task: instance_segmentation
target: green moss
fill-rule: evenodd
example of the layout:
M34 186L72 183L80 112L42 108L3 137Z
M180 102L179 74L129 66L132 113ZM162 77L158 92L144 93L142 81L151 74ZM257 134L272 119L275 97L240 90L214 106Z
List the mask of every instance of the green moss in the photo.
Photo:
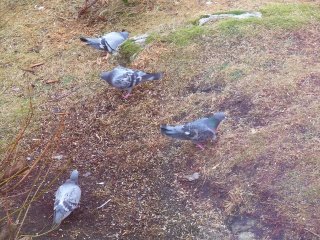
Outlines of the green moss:
M177 45L178 46L183 46L187 45L192 41L206 33L208 30L207 28L199 26L192 26L192 27L181 29L177 31L170 33L167 38L168 41L173 43Z
M223 12L213 13L213 15L230 14L239 15L249 12L248 11L240 10L230 10L232 11Z
M133 40L127 40L125 43L120 46L120 51L121 56L129 61L132 56L139 53L142 49L140 46L135 44Z
M238 70L235 71L231 73L231 81L235 81L243 77L244 75L243 71L238 69Z
M248 27L254 28L260 30L260 27L272 29L270 28L292 29L308 23L311 21L320 21L320 8L314 6L309 4L272 4L260 10L263 16L262 18L255 18L255 17L244 19L224 19L219 21L216 26L220 32L228 34L243 34L248 32Z
M222 70L228 67L229 66L229 62L225 62L220 66L220 70Z
M74 79L75 81L75 77L73 76L65 75L67 76L63 76L60 81L62 85L67 85L73 82Z
M2 97L0 100L1 111L0 112L2 117L0 121L0 132L2 137L2 141L0 141L0 147L3 147L14 138L17 133L22 125L26 117L30 111L30 99L24 98L11 96L9 97ZM36 121L32 123L32 124L36 124Z
M146 44L148 44L160 38L161 37L155 34L152 34L148 36L146 40Z
M267 7L260 10L264 17L279 16L285 17L286 16L302 16L306 18L307 18L313 15L318 15L319 18L319 8L309 4L271 4L267 6Z

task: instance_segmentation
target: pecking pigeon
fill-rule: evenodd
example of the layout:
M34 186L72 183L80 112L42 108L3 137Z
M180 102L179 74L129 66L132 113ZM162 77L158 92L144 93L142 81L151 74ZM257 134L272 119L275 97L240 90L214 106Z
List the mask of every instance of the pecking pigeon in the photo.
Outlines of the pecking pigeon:
M160 128L161 133L163 133L171 137L180 139L185 140L192 140L196 145L202 149L205 148L200 144L206 142L209 138L216 139L216 130L221 121L225 119L226 117L225 113L219 112L209 118L202 118L192 122L182 125L177 126L173 126L161 125Z
M120 45L126 41L129 35L128 31L122 30L122 32L113 32L106 34L99 38L88 38L80 36L80 40L84 42L87 42L87 44L95 49L100 50L104 50L108 52L109 53L113 54Z
M81 194L81 190L79 186L78 185L78 172L79 171L75 170L71 173L70 179L69 179L63 184L59 187L55 195L54 212L53 225L55 228L59 226L64 219L69 216L72 211L76 208L77 208L80 200Z
M146 73L142 71L136 70L134 70L120 66L118 66L113 70L109 72L102 72L100 76L105 81L112 86L119 89L126 90L129 92L124 96L122 97L126 98L130 95L132 88L141 83L146 81L153 80L157 80L161 79L163 75L160 73Z

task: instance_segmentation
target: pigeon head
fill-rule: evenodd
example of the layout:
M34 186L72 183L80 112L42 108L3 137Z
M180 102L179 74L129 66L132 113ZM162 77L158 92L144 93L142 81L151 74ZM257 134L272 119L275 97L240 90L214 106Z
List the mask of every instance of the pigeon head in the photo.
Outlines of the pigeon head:
M129 37L129 33L127 31L123 30L122 31L121 33L120 33L123 38L126 39Z
M222 120L226 119L226 114L222 112L220 112L215 114L210 118L208 120L208 124L215 130L218 126Z
M214 119L219 120L219 122L227 118L225 113L221 112L217 113L213 116Z
M102 72L100 76L100 78L106 81L108 81L108 78L109 80L111 76L110 72Z
M70 180L73 181L78 184L78 172L79 171L75 170L71 173Z

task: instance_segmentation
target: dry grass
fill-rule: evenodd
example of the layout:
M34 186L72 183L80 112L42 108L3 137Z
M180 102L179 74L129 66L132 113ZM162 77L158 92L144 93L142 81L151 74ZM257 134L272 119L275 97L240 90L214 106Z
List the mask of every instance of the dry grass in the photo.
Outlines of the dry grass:
M202 14L233 10L258 10L266 7L267 1L221 1L206 7L205 1L142 1L140 5L129 5L131 14L125 14L123 1L100 1L86 12L80 19L75 18L84 1L21 2L7 1L1 4L6 11L1 17L2 29L0 40L3 57L0 61L1 83L1 122L2 148L16 136L29 106L29 95L34 100L34 121L30 127L30 133L21 145L21 153L31 148L30 139L37 135L44 143L29 154L33 162L39 157L58 128L59 113L66 113L63 130L55 147L33 174L29 176L19 190L25 193L42 166L50 166L46 180L53 184L42 197L31 205L21 233L33 234L46 231L51 222L53 195L59 184L67 178L70 170L77 168L80 172L80 182L83 192L81 209L70 216L55 235L68 238L127 239L231 239L240 233L234 230L234 224L241 218L253 219L255 223L249 230L256 234L256 239L316 239L319 234L319 140L320 124L318 114L320 107L317 97L320 89L319 21L304 14L303 25L298 24L291 29L247 21L235 26L227 20L204 27L204 31L193 31L189 41L179 42L185 36L190 36L190 31L180 30ZM100 53L83 45L78 39L79 34L90 36L124 28L134 35L147 32L157 34L158 38L143 50L129 67L165 73L160 82L149 82L135 88L128 101L121 98L121 91L112 89L98 79L99 73L117 66L116 59L101 65L95 63ZM181 124L218 111L225 111L230 118L218 128L218 141L208 145L204 151L196 150L192 144L161 136L158 128L161 123ZM11 201L7 211L12 212L23 203L24 195ZM57 183L50 182L71 159L71 165ZM199 171L200 179L193 182L184 181L184 176ZM41 62L45 64L33 68L35 75L20 69L30 69L32 64ZM65 156L60 160L52 160L52 153ZM95 17L102 12L107 22ZM50 186L40 177L43 189ZM101 209L96 208L110 199L109 203ZM23 15L25 19L14 17L16 12ZM319 8L313 8L313 14L319 14ZM45 9L41 11L34 7L43 5ZM51 84L45 84L49 80L59 80ZM110 6L104 11L102 6ZM111 15L117 9L117 14Z

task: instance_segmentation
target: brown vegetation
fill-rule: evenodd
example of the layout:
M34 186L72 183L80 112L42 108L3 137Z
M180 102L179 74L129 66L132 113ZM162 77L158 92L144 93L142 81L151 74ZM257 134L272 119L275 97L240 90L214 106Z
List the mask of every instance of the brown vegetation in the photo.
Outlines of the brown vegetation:
M318 239L320 234L319 203L320 104L318 98L320 90L319 19L312 19L302 25L287 29L250 24L231 31L220 30L215 23L205 27L206 31L184 46L166 40L169 33L183 28L202 14L239 9L258 10L267 5L266 1L220 1L208 6L202 1L142 1L140 6L136 0L128 7L121 1L99 1L86 10L80 19L76 17L85 1L58 1L52 2L24 1L5 1L0 4L2 10L0 47L3 57L0 61L1 85L1 161L1 223L20 226L14 233L21 236L41 234L49 230L52 222L54 192L74 168L80 171L79 181L83 192L80 207L63 222L59 230L48 233L40 239L237 239L242 232L236 224L244 224L256 239ZM77 37L81 35L92 36L125 28L132 36L148 32L160 36L142 51L128 67L164 73L163 80L139 85L127 100L121 98L122 92L109 87L98 77L101 71L109 70L118 65L116 57L100 65L96 61L101 53L82 44ZM191 121L219 111L225 111L229 118L219 126L217 141L209 143L204 151L196 149L191 143L168 138L159 134L159 125L165 123L174 125ZM195 172L200 172L200 178L190 182L184 177Z

